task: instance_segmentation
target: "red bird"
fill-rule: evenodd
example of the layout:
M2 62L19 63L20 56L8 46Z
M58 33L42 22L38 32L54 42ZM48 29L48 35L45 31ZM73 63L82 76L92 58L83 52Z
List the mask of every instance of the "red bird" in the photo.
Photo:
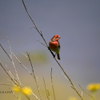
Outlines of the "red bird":
M57 57L60 61L60 54L59 53L60 49L60 45L59 41L60 37L59 35L54 35L49 42L49 46L51 50L55 52L57 55Z

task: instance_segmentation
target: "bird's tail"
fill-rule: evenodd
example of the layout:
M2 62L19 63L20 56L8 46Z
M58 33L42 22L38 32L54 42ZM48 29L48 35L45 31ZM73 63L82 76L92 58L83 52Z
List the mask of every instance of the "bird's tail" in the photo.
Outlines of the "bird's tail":
M57 53L57 57L60 61L60 55L61 54Z

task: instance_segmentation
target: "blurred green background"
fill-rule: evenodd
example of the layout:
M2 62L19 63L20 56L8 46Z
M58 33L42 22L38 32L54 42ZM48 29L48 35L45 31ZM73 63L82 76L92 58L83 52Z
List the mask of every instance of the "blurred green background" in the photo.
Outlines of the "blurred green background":
M38 27L42 32L47 42L49 42L49 41L53 35L58 34L61 36L60 42L61 46L60 54L61 58L60 62L63 67L68 75L69 75L73 82L80 92L81 92L81 90L78 85L80 84L84 89L85 91L87 86L90 83L100 83L100 1L98 0L95 1L91 0L86 1L72 0L73 1L67 0L59 0L55 1L51 0L50 1L44 0L39 1L35 0L24 0L29 12L33 19L36 23ZM45 43L44 42L40 36L34 28L30 29L33 25L28 16L25 10L21 1L21 0L17 1L11 0L0 0L0 42L9 54L10 54L8 44L6 38L7 35L11 45L11 48L14 53L27 68L31 71L31 67L28 60L23 54L24 52L26 55L26 51L30 53L30 54L36 75L37 78L38 76L38 82L40 87L40 91L44 99L45 100L46 100L46 96L43 81L43 76L45 80L47 87L50 92L52 99L53 97L51 86L50 75L51 66L53 69L53 79L56 96L56 100L68 100L68 98L73 97L77 98L77 100L81 100L80 99L72 88L71 88L69 83L64 77L61 70L52 57L47 48L46 48L37 41L38 39L42 42ZM34 81L34 80L25 69L22 68L18 62L14 59L15 64L21 81L24 85L29 86L30 86L36 95L37 93L36 85ZM0 47L0 60L4 65L6 64L11 70L14 75L15 73L10 61L6 55ZM8 79L8 77L1 67L0 68L0 83L8 83L12 84ZM4 94L0 93L0 99L2 100L6 100L11 99L16 100L16 98L11 94ZM5 91L9 90L9 87L0 85L0 91ZM96 100L100 99L100 92L99 90L96 94ZM89 100L89 95L88 97L85 93L84 96L85 100ZM23 96L22 99L26 99Z

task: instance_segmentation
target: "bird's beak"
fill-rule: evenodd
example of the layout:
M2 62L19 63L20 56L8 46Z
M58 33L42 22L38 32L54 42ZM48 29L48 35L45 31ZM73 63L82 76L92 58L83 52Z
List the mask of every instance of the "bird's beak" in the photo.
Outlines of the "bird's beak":
M58 38L60 39L62 37L59 36Z

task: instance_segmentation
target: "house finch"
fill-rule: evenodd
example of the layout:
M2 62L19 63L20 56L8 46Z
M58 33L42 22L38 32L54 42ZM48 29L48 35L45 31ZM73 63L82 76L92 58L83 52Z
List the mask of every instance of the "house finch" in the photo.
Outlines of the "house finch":
M59 53L60 49L60 45L59 41L60 37L59 35L54 35L49 42L49 46L51 50L55 52L57 55L57 57L60 61L60 57Z

